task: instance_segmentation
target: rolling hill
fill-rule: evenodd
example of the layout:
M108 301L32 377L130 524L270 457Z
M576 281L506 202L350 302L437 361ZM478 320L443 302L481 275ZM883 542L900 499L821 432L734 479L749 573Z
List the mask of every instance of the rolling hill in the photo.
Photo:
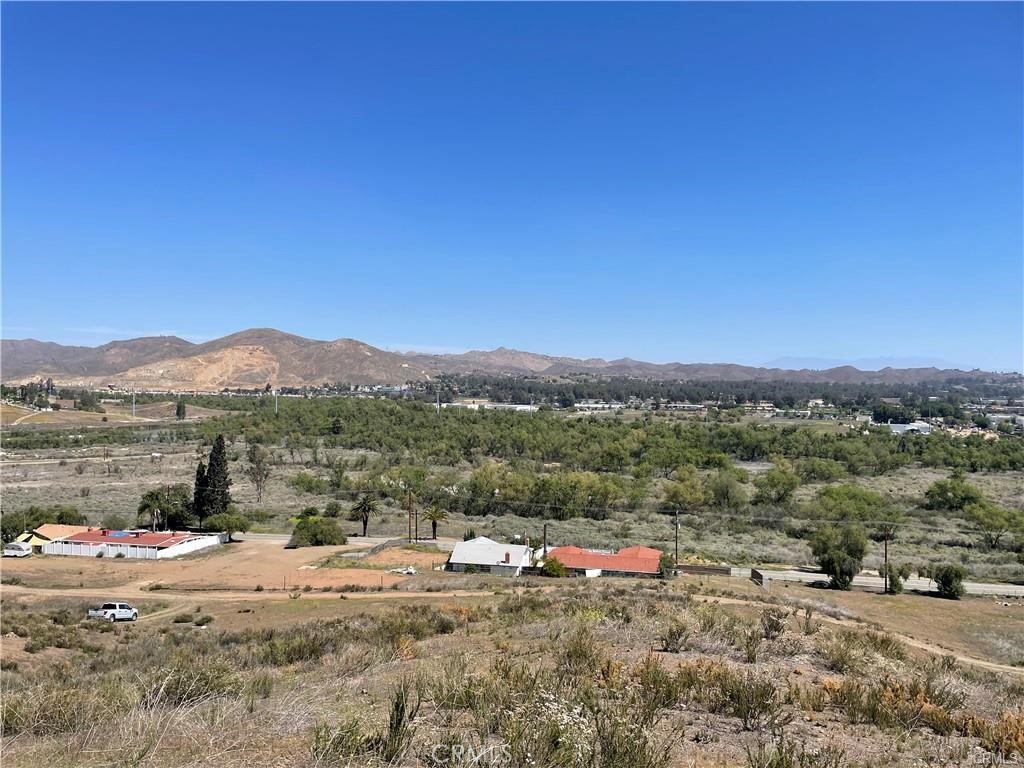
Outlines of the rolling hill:
M51 378L60 385L75 386L131 385L151 389L215 391L223 388L298 387L329 383L394 384L428 380L442 373L563 376L582 374L674 380L789 381L855 383L910 383L958 378L990 378L1001 374L933 368L884 368L878 371L863 371L848 365L823 370L762 368L723 363L651 363L624 358L610 361L544 355L500 347L491 351L476 350L459 354L433 355L389 352L347 337L327 342L257 327L197 345L173 336L150 337L110 342L97 347L69 346L30 339L0 341L0 376L6 384Z

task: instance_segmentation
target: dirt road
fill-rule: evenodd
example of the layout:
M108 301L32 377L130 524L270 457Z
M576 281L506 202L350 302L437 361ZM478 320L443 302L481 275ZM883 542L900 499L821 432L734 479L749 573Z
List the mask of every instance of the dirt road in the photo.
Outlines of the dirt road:
M959 662L1001 673L1008 673L1024 678L1024 669L985 660L965 655L941 646L914 638L885 628L885 632L905 645L939 656L951 656ZM766 604L760 601L698 594L693 597L704 602L716 602L721 604L742 605L761 608ZM821 614L817 614L814 621L862 630L866 627L863 622L852 619L836 618Z

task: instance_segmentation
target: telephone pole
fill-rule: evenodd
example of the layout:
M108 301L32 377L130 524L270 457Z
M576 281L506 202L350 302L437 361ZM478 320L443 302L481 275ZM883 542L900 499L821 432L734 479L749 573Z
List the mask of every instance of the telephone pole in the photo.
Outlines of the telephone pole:
M675 564L678 565L679 555L679 511L676 507L675 514L674 526L675 530Z

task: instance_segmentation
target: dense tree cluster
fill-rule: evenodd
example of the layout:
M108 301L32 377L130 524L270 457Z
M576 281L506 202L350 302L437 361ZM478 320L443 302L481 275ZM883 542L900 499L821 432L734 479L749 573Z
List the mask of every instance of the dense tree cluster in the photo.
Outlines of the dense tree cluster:
M4 511L0 519L0 537L4 543L12 541L24 532L33 530L46 523L53 523L65 525L86 525L86 518L75 507L57 505L46 507L32 505L23 511L12 512Z
M282 401L276 417L271 398L248 400L251 410L200 424L200 434L244 434L250 442L283 444L292 435L331 447L360 448L448 465L487 458L532 460L580 471L629 472L638 477L664 476L683 464L715 469L731 459L758 461L777 456L794 460L799 474L880 474L916 462L935 467L958 467L970 471L1024 469L1024 441L1017 439L987 440L978 435L955 437L945 433L893 435L881 430L828 433L807 427L702 423L683 420L583 418L566 419L556 414L458 410L437 411L427 404L406 401L342 398ZM807 459L823 460L828 463L806 464Z

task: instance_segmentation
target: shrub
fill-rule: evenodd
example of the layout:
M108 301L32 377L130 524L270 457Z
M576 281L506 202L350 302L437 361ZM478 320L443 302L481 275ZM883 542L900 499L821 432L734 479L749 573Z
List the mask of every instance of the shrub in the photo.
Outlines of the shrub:
M781 697L773 681L767 678L760 677L752 672L748 672L742 675L733 674L724 676L719 682L719 689L722 700L722 708L726 713L739 718L744 730L776 730L788 723L791 718L784 713Z
M779 608L769 607L761 611L760 618L761 633L764 639L769 640L774 640L781 636L785 631L788 614L785 610Z
M863 559L867 551L868 543L863 527L855 524L848 524L838 528L830 525L821 527L813 536L811 542L811 549L821 568L830 578L830 584L834 589L849 590L854 577L859 573Z
M846 753L837 746L829 745L817 751L809 751L805 743L797 743L781 734L772 747L759 740L756 747L749 745L745 747L748 768L840 768L847 764L844 759Z
M315 764L338 763L359 755L374 754L382 765L396 764L407 752L414 733L413 723L418 713L420 704L419 699L413 696L413 686L404 679L393 693L387 729L379 733L365 733L359 722L350 718L333 728L323 722L314 729L312 751L312 756Z
M571 679L575 680L586 679L594 676L604 659L604 654L586 623L579 623L562 641L556 657L556 670L560 679Z
M549 577L562 578L567 576L567 571L564 565L556 558L548 557L545 561L541 569L541 575Z
M864 661L863 646L858 643L850 641L852 633L840 633L836 635L830 635L819 639L816 645L816 650L828 669L837 672L855 672L860 669Z
M983 502L983 496L977 488L965 481L961 474L955 473L948 479L936 481L925 492L926 508L933 509L959 511L972 504Z
M687 648L690 634L690 628L688 624L678 619L673 619L663 632L661 636L662 647L665 652L677 653Z
M296 547L313 546L340 545L347 543L347 538L339 526L336 520L327 518L304 518L297 521L292 537L291 544Z
M943 564L934 567L931 571L931 577L936 583L939 596L948 599L960 599L964 593L963 581L967 574L966 569L960 565L952 564Z
M329 484L327 480L305 471L301 471L289 480L289 484L297 491L301 493L318 494L326 494L329 490Z
M1011 758L1014 754L1024 756L1024 712L1004 712L998 721L988 728L982 736L982 745L990 752L1007 758Z
M241 688L239 679L227 662L222 660L206 661L191 660L188 664L183 663L170 668L158 671L151 676L146 690L143 695L143 706L152 707L161 704L175 706L191 703L214 697L237 693Z

